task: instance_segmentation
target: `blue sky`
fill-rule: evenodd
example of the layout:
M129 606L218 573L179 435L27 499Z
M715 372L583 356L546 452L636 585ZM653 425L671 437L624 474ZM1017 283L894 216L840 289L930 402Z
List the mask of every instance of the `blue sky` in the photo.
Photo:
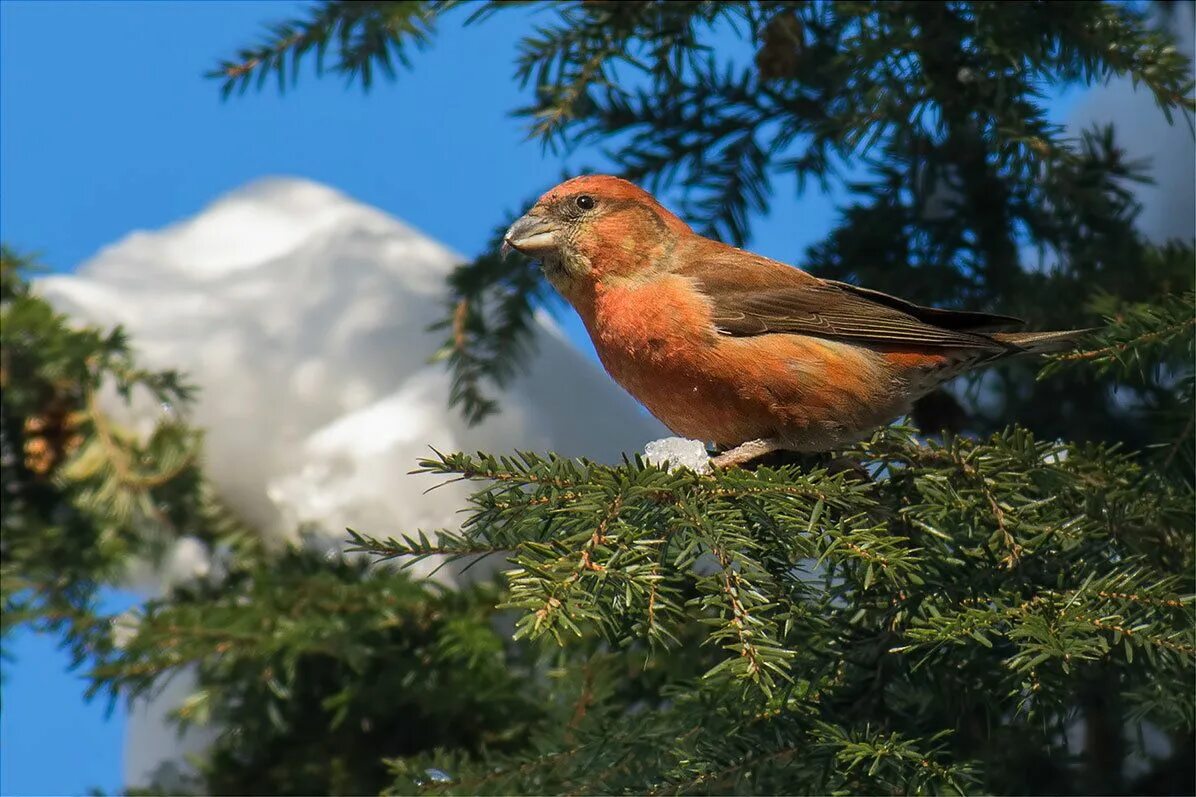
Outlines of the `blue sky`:
M30 2L7 0L2 4L3 115L0 225L8 242L42 251L48 265L65 270L132 229L157 227L193 213L224 191L265 174L295 174L322 181L388 211L467 254L477 250L501 215L572 168L602 163L591 149L564 161L526 140L524 123L508 113L528 98L512 78L516 42L525 28L526 13L499 14L484 23L462 28L463 12L446 20L431 47L414 55L414 69L366 94L335 77L302 77L298 89L281 97L273 89L221 102L218 83L201 77L222 57L257 38L264 22L293 14L303 4L282 2ZM829 204L818 203L800 227L766 224L757 243L781 256L794 256L831 221Z
M322 181L393 214L466 255L478 252L497 220L565 172L602 163L594 151L582 151L565 162L526 140L523 123L508 113L527 99L512 78L517 39L526 28L522 13L500 14L486 23L462 29L461 14L445 23L435 41L394 84L380 83L368 96L332 77L315 82L309 75L285 98L271 90L221 102L217 83L201 77L217 60L258 37L263 23L293 14L302 4L282 2L5 2L0 7L0 236L20 250L36 250L54 270L71 270L101 247L136 229L156 228L193 214L224 192L264 175L295 175ZM49 639L17 633L7 649L16 659L4 665L0 791L5 794L70 794L97 787L111 794L121 787L122 708L105 720L103 701L84 704L82 676L66 672L67 660ZM772 217L757 226L753 249L790 262L829 229L835 216L832 199L815 194L796 198L790 185L778 184L779 200Z

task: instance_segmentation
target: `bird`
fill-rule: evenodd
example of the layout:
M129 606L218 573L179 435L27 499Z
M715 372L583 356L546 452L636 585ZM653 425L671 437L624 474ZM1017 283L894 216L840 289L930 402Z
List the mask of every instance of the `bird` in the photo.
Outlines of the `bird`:
M545 277L578 314L607 373L677 436L713 443L719 453L710 464L723 468L740 466L772 452L822 453L853 444L911 410L914 401L963 373L1009 357L1060 351L1073 347L1085 330L1042 332L997 331L1023 324L1016 318L988 313L927 307L849 283L831 280L701 235L638 185L611 175L586 175L570 179L549 190L503 234L503 256L515 250L539 262Z

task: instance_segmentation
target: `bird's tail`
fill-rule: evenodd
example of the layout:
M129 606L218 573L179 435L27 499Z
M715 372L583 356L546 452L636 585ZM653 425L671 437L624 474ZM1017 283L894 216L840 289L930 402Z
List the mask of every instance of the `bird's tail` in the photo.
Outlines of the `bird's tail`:
M1066 351L1075 347L1081 338L1096 330L1091 329L1043 332L990 333L991 337L999 342L1017 347L1023 351L1018 353L1046 354Z

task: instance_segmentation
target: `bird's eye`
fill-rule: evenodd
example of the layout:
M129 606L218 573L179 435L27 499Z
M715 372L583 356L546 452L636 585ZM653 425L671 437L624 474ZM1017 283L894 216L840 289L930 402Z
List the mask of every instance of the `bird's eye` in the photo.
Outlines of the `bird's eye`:
M595 207L595 201L590 195L581 195L576 198L575 202L578 207L583 210L589 210Z

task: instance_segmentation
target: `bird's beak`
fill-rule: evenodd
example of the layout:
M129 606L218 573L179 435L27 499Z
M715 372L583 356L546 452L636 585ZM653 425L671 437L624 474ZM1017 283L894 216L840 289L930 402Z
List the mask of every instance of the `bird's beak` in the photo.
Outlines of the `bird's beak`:
M532 211L518 219L505 233L500 253L505 257L513 249L531 257L535 257L555 248L557 244L556 236L558 231L552 220Z

